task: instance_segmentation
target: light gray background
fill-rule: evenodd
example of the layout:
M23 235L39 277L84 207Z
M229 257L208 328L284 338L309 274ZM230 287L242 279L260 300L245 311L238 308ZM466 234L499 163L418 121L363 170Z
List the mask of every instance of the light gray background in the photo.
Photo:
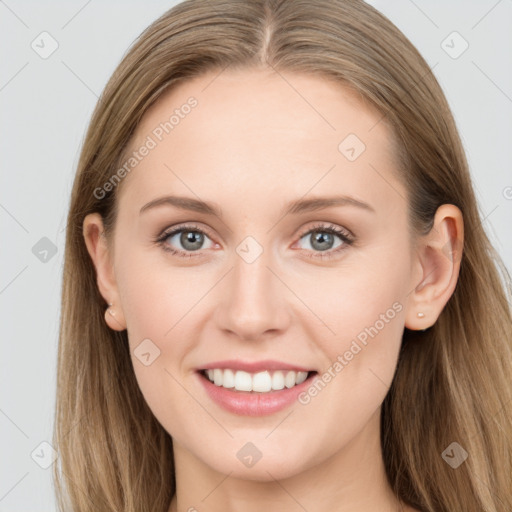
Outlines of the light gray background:
M0 211L2 259L0 270L1 339L0 436L1 455L0 482L0 512L56 510L50 468L44 469L37 464L51 462L51 448L41 442L51 442L55 391L60 288L66 214L69 196L83 136L97 98L125 51L142 30L176 2L172 1L33 1L0 0L0 50L1 54L0 105L2 113ZM510 236L512 213L512 29L512 0L435 1L419 0L374 0L369 2L383 12L409 37L433 68L451 104L467 152L485 226L508 268L512 270L512 242ZM30 46L42 31L48 31L60 47L49 57L43 60ZM48 254L44 263L31 250L44 236L58 248L55 255ZM470 46L457 60L449 56L441 46L443 41L457 53L464 41L449 35L456 30Z

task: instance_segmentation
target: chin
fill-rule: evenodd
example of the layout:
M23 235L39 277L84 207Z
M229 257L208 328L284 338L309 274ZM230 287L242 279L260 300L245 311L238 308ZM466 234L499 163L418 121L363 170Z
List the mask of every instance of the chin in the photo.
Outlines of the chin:
M307 469L305 466L303 457L299 460L297 455L304 455L296 451L296 456L291 458L289 453L283 457L278 456L274 453L267 457L264 452L259 459L253 458L252 460L243 453L237 456L238 449L233 453L233 457L227 457L225 456L212 458L212 453L205 454L206 458L202 458L203 463L211 467L216 471L223 474L229 474L230 477L245 480L264 482L268 482L276 480L280 480L292 477Z

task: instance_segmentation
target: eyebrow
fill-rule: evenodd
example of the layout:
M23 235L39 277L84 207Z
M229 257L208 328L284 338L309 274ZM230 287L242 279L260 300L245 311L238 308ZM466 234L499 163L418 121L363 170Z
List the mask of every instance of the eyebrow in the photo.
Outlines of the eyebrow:
M331 196L306 199L300 199L293 201L287 205L282 213L282 217L289 214L297 214L315 211L335 206L354 206L375 213L374 208L366 203L349 196ZM223 218L222 210L218 205L200 200L192 198L180 196L164 196L153 200L144 205L139 212L141 214L148 210L164 205L170 205L180 209L187 210Z

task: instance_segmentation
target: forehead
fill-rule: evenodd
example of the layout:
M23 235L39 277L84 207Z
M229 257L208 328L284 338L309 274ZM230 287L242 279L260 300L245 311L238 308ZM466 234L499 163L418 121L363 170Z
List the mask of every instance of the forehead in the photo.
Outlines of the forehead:
M272 70L227 70L220 72L211 72L179 84L162 96L144 115L129 146L127 158L144 146L148 147L124 179L121 200L140 201L166 193L185 192L202 195L214 190L217 202L228 201L243 190L246 197L254 196L254 207L260 200L285 194L294 199L307 193L348 192L357 197L381 202L396 194L401 185L393 178L396 165L391 132L380 113L373 109L354 92L331 80L317 76L292 73L277 73Z

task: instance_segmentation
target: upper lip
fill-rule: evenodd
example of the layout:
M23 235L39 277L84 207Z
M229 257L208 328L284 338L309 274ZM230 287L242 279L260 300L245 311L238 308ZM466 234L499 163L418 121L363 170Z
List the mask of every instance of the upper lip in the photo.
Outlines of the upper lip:
M314 370L306 368L302 366L275 360L247 361L236 360L225 360L221 361L218 361L201 366L198 370L217 369L229 369L245 371L251 373L267 370L279 370L300 371L309 372Z

